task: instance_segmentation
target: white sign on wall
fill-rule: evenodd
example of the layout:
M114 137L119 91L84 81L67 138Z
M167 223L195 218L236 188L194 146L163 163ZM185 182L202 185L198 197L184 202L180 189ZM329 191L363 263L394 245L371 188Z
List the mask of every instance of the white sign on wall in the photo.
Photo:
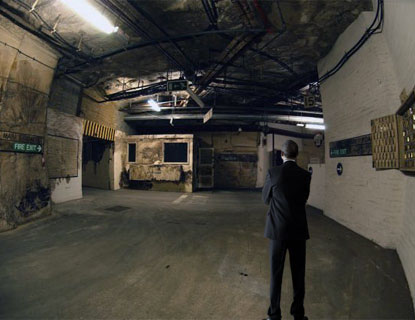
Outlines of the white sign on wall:
M316 97L314 95L310 94L304 96L304 107L306 108L310 108L315 107L316 103Z
M212 108L204 115L203 119L203 123L205 123L211 119L213 115L213 108Z

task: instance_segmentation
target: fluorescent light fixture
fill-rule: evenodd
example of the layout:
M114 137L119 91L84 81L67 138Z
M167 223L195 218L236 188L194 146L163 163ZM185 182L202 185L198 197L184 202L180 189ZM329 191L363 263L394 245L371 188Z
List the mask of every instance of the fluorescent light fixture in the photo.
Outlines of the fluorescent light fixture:
M280 116L280 120L284 120L292 122L302 123L323 124L325 119L321 118L306 116L296 116L288 115L286 116Z
M108 34L115 32L119 29L116 27L102 14L93 6L86 0L60 0L69 7L84 19L93 25L98 29Z
M325 130L325 125L313 124L307 124L306 123L305 128L308 129L323 130Z
M306 125L303 123L297 123L297 126L299 127L303 127Z
M149 99L148 102L151 107L154 111L160 112L161 110L161 109L158 103L152 99Z

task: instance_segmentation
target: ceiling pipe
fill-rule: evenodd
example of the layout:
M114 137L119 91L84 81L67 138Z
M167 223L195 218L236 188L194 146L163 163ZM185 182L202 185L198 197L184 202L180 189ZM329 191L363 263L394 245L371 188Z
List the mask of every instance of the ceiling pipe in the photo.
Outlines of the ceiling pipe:
M314 139L314 134L303 133L287 130L276 128L271 128L266 126L254 125L221 125L187 126L180 127L176 123L174 127L169 126L163 127L145 127L141 126L137 128L136 134L186 134L198 132L262 132L265 134L275 134L283 136L304 139Z
M172 39L165 29L158 24L153 18L150 14L149 14L143 9L141 7L136 1L127 0L130 5L135 9L149 22L162 33L165 37L169 38L169 41L190 65L192 69L191 71L194 72L195 68L194 62L184 51L177 43L177 42Z
M47 38L48 37L59 43L58 45L62 47L63 50L68 50L72 55L72 56L76 57L80 59L86 59L91 58L91 56L81 52L78 52L74 46L67 41L57 32L55 28L50 26L41 15L37 12L36 8L43 4L38 5L38 0L31 6L27 4L21 0L11 0L15 3L24 8L36 18L40 23L42 27L40 28L35 28L32 24L29 28L37 32ZM6 10L19 17L18 11L6 4L1 2L4 6ZM40 29L46 28L53 36L53 38ZM46 42L47 40L43 39L38 35L36 35ZM25 20L24 23L28 23ZM23 28L20 24L19 26ZM30 32L32 31L26 30ZM65 47L61 46L64 45Z
M70 58L82 58L80 53L73 52L72 50L68 49L57 43L55 39L39 31L37 31L33 29L25 23L19 21L6 11L0 10L0 15L4 17L10 21L14 24L45 42L64 56Z
M301 116L281 115L253 115L231 114L213 114L211 119L215 120L252 121L272 122L273 121L287 121L299 123L307 123L320 124L324 123L322 116L310 117ZM124 120L128 122L132 122L154 120L169 120L172 118L175 120L202 120L204 116L203 114L166 114L164 115L133 115L125 116Z
M275 113L277 114L302 116L307 115L313 117L318 117L323 115L323 112L319 111L312 111L295 108L273 106L269 107L258 107L252 108L248 106L228 106L216 105L214 110L218 111L219 110L223 112L234 112L243 113L247 111L256 112ZM133 114L148 112L152 109L147 107L139 104L133 104L130 108L119 110ZM161 107L161 110L176 110L178 113L185 110L181 107ZM186 107L185 109L186 111L195 110L200 110L200 107ZM165 103L172 103L173 101L162 102Z
M210 27L216 29L217 29L217 18L218 18L217 14L215 14L211 8L209 2L208 4L207 0L201 0L206 14L210 23ZM210 2L214 5L214 1Z
M220 63L221 62L225 64L216 64L208 68L208 71L199 79L195 93L199 94L226 68L228 63L232 63L234 61L259 37L262 37L262 34L253 35L251 34L243 34L232 39L232 40L222 52L219 58Z
M255 8L256 8L264 24L264 26L268 33L272 33L272 29L271 24L269 21L267 16L260 4L258 0L253 0Z
M114 14L120 18L136 32L136 33L150 41L154 40L146 29L145 29L134 19L130 19L127 14L116 5L115 5L109 0L99 0ZM173 56L164 48L158 43L152 44L157 48L158 48L160 52L180 70L186 70L185 66ZM131 5L128 0L128 4Z
M144 41L106 53L100 56L92 58L86 62L81 63L67 68L66 73L75 73L80 72L84 70L94 63L97 63L103 60L126 52L151 46L163 44L172 41L182 41L191 40L198 37L217 34L252 33L260 33L266 31L263 29L227 29L225 30L209 30L167 37L152 40ZM78 69L82 67L82 69Z

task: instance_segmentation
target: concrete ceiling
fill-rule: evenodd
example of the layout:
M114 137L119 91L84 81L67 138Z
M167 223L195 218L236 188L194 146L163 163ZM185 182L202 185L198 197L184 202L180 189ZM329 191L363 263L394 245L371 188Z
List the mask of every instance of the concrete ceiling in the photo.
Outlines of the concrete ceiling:
M309 83L317 80L316 63L327 54L337 38L345 29L363 10L372 10L371 0L248 0L151 0L90 0L115 24L121 28L118 32L110 35L103 34L83 20L58 0L39 0L34 11L29 12L36 0L2 0L0 4L1 10L42 35L53 40L55 47L60 47L63 57L60 62L58 75L67 74L89 86L96 87L105 98L123 90L148 85L183 76L192 81L204 100L209 103L238 105L247 104L258 107L283 101ZM59 16L55 34L47 28L54 26ZM212 71L212 77L205 76Z

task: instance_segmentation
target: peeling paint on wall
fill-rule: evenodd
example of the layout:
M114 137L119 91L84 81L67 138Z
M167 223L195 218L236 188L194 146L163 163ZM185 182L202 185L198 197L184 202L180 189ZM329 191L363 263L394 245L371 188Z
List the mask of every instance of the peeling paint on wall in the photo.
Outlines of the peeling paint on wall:
M34 184L28 187L24 196L16 207L20 212L21 216L25 218L45 207L49 206L51 191L49 187L44 187L39 180L36 180Z
M47 127L48 135L63 137L71 139L76 142L77 151L72 148L72 151L63 149L58 152L63 153L59 157L72 157L72 162L77 175L72 177L67 177L63 176L59 178L53 178L49 179L51 186L52 194L51 198L54 203L58 203L71 200L82 198L82 166L81 162L82 156L82 148L83 144L82 137L82 119L66 113L53 109L49 108L47 116ZM59 167L59 164L56 163L53 165ZM65 165L64 160L60 165ZM47 148L51 147L49 144ZM64 172L67 170L61 170Z
M124 159L125 168L128 173L131 187L163 191L172 191L193 192L193 135L139 135L137 136L127 136L125 139L125 149L129 143L136 143L137 147L136 152L136 163L130 163L126 162L126 151ZM164 163L164 143L188 143L188 161L185 163Z
M201 133L197 135L199 147L210 147L214 148L214 188L236 189L256 188L258 165L258 154L259 134L254 132L243 132L229 133L223 132L221 133Z
M45 138L46 134L46 109L49 91L54 71L20 54L17 50L4 46L0 46L0 130L39 136ZM44 163L42 154L19 154L11 152L0 152L0 231L8 230L33 219L50 213L50 187L46 167ZM46 64L50 66L56 66L58 55L37 39L28 34L21 29L0 17L0 40L22 50Z

